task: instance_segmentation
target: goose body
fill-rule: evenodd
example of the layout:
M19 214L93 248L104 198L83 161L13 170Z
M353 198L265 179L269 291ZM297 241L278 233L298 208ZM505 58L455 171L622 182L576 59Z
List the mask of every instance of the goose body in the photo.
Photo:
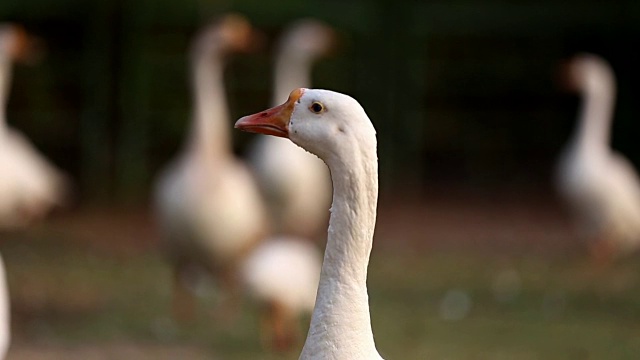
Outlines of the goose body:
M583 98L578 123L569 141L560 156L557 171L557 186L560 194L567 204L575 221L575 225L580 237L587 241L595 259L607 261L614 256L628 253L637 249L640 245L640 180L634 168L626 158L609 147L610 132L615 96L615 80L613 72L606 61L594 55L584 54L572 59L567 69L570 84Z
M163 229L167 230L166 246L170 256L179 258L183 261L197 260L215 272L219 268L225 267L234 261L258 241L264 233L264 223L257 227L255 222L245 220L245 215L251 214L259 219L265 216L249 170L241 163L234 161L214 165L221 169L216 171L215 167L202 166L197 162L182 158L167 169L158 185L158 204ZM191 189L201 190L196 192Z
M64 204L66 198L67 178L43 157L38 152L27 138L18 131L8 126L6 115L7 100L10 83L12 62L23 57L29 46L27 36L21 28L13 25L2 25L0 29L0 174L0 228L7 229L21 227L29 224L47 214L53 207Z
M174 290L174 315L187 318L194 303L188 293L188 275L193 267L205 268L218 279L223 290L233 292L235 281L235 267L240 258L264 236L266 224L265 215L258 188L247 166L233 155L228 126L228 114L223 81L223 55L245 48L249 44L251 32L248 22L243 18L236 16L227 16L221 21L205 29L197 37L192 47L192 69L195 103L194 117L190 136L185 151L160 174L156 185L155 196L157 217L164 234L161 245L174 268L175 283Z
M352 97L331 91L314 89L295 89L284 104L254 115L244 117L236 122L236 127L242 130L288 138L299 146L316 155L326 163L330 170L333 187L333 199L326 246L311 324L300 359L382 359L376 349L371 326L366 281L369 258L372 246L376 217L378 190L377 159L377 141L374 127L361 106Z
M298 236L311 237L326 225L331 194L330 178L325 164L318 158L285 139L266 136L259 136L249 154L250 163L258 179L261 190L266 198L275 231ZM278 44L275 66L274 92L272 106L279 104L287 98L291 89L311 86L311 70L314 60L328 52L334 40L333 31L326 25L318 21L309 19L296 22L286 29Z

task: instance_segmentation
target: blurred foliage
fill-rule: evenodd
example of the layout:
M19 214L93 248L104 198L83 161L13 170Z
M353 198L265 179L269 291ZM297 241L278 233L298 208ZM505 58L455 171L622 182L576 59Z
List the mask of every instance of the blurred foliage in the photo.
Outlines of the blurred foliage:
M313 1L117 0L88 1L70 0L3 0L0 4L0 19L22 23L46 43L48 53L41 63L33 67L17 66L8 116L12 125L24 131L46 154L76 177L87 199L144 201L154 174L179 148L189 119L190 99L185 52L194 32L213 17L229 10L246 14L268 37L270 46L286 23L301 17L317 17L336 27L344 37L343 49L334 56L321 61L314 70L314 86L353 94L364 106L378 129L382 182L384 190L407 184L420 186L431 181L453 181L475 186L503 186L507 184L535 184L545 182L553 160L571 128L576 115L576 98L559 93L553 75L558 60L577 51L594 51L611 61L620 81L613 145L629 155L632 161L640 162L640 149L634 135L640 128L633 115L640 112L632 99L636 98L639 56L634 53L640 34L640 2L629 0L611 4L594 0L582 1L402 1L377 0ZM232 58L226 76L233 118L267 107L271 86L272 46L258 53ZM240 153L251 137L234 131Z

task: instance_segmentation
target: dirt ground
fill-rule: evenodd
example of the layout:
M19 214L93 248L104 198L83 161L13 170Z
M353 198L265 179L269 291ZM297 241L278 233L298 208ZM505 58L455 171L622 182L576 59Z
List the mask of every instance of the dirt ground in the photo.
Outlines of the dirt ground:
M379 202L375 247L417 250L439 249L464 250L478 252L533 252L543 255L552 255L582 247L572 234L566 213L556 199L548 193L525 191L514 191L489 194L457 189L435 190L426 193L385 194L381 196ZM54 232L70 240L115 254L125 256L137 254L155 246L159 235L150 210L145 208L83 208L54 217L44 226L40 226L30 231L31 237L43 232Z
M530 190L484 193L455 189L441 189L422 195L383 196L380 201L376 237L381 240L375 246L420 250L443 250L468 251L476 253L492 253L529 254L533 253L544 256L555 256L578 250L583 247L572 234L567 215L563 208L550 193L534 192Z
M211 354L205 351L184 346L130 343L123 342L121 343L116 343L76 346L42 345L27 343L21 343L13 344L7 358L9 360L129 360L170 360L183 359L198 360L211 359Z

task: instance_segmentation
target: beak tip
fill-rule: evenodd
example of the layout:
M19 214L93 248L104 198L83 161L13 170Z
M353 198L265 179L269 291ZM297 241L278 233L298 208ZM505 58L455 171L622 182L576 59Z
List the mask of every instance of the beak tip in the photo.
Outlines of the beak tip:
M243 121L245 120L246 116L243 116L235 122L234 127L236 129L243 130L243 125L244 125Z

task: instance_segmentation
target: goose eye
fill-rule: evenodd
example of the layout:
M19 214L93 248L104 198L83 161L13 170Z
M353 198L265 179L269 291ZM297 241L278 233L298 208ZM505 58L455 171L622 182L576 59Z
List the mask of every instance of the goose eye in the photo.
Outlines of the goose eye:
M317 114L322 112L323 110L324 112L324 107L321 103L317 102L315 102L311 104L310 109L312 112Z

